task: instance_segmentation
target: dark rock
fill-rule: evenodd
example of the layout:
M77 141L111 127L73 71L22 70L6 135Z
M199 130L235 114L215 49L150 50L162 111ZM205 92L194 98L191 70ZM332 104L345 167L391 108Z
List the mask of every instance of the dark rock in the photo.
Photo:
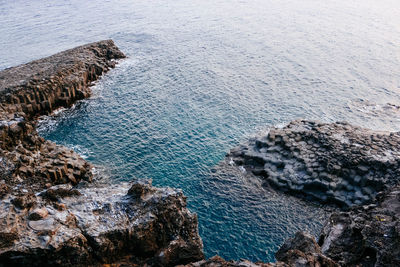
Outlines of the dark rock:
M38 208L34 210L29 214L28 219L31 220L37 221L38 220L44 219L48 214L48 210L44 207L40 208Z
M154 193L154 189L151 185L152 181L150 180L146 180L148 181L140 181L132 185L128 192L128 195L133 197L133 198L137 200L141 200L147 196L148 195Z
M4 183L0 182L0 199L4 197L10 190L10 188Z
M286 254L289 250L298 250L304 253L321 253L320 247L319 246L315 240L316 239L309 234L302 232L297 232L294 237L295 238L289 239L281 246L281 247L275 255L275 257L279 260L285 259L284 258Z
M227 261L222 258L218 256L214 256L209 259L191 263L186 265L179 265L175 267L287 267L288 265L284 263L280 262L274 263L259 263L261 262L254 263L247 260L231 261Z
M243 166L254 174L263 177L271 186L288 193L316 200L323 203L334 204L344 208L356 205L371 203L378 192L386 190L397 184L400 179L400 139L398 134L375 132L345 123L319 123L303 120L299 120L289 123L285 128L272 128L267 136L262 136L252 139L246 144L234 149L234 153L227 154L229 161ZM360 195L364 187L368 194ZM284 151L290 146L290 154ZM269 139L272 143L264 142Z
M15 232L0 232L0 249L4 247L7 247L13 245L16 240L18 240L18 234Z
M318 243L321 245L321 249L323 253L343 266L400 266L400 227L400 187L395 187L386 193L380 195L378 205L375 204L352 209L351 211L332 214L323 229Z
M37 202L37 200L36 196L32 193L27 193L22 195L21 195L12 199L11 202L13 205L21 209L30 209L30 208L35 206Z
M52 201L58 201L63 198L68 197L78 196L82 194L76 189L74 189L70 186L55 186L57 187L47 189L47 190L40 194L44 197Z
M340 266L329 258L322 254L321 249L315 240L315 238L310 235L303 232L297 232L295 237L286 241L285 242L275 255L276 259L279 261L287 263L290 266Z

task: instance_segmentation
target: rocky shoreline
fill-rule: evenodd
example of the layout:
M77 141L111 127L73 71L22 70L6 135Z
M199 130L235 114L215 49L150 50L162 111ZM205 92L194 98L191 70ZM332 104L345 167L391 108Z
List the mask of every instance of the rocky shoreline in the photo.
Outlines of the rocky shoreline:
M325 123L303 120L296 120L281 128L272 127L267 134L260 135L233 149L226 155L228 163L242 167L252 174L260 177L265 181L265 185L290 194L326 205L333 205L343 210L332 213L319 236L317 251L339 266L400 266L400 186L400 132L377 132L351 125L345 122ZM278 251L276 255L277 260L286 260L289 254L283 255ZM296 238L281 247L289 247L299 242ZM311 256L309 263L317 258ZM306 264L300 266L315 266Z
M186 198L181 191L168 188L159 189L152 187L150 183L121 184L117 186L109 185L89 184L93 179L92 166L72 150L55 144L40 137L35 128L38 115L48 114L60 107L69 107L78 100L90 96L90 85L104 73L115 66L116 60L126 57L115 45L111 39L81 46L43 59L0 71L0 179L0 266L96 266L107 263L117 263L138 266L146 264L154 266L171 266L203 259L202 242L198 234L197 217L186 208Z
M377 132L354 126L344 122L334 123L324 123L302 120L291 122L283 128L273 128L265 135L253 138L249 142L231 150L227 157L236 164L240 165L257 176L261 176L269 185L285 192L326 204L335 204L342 208L371 203L379 192L384 192L400 182L400 133Z
M69 108L76 101L90 96L90 85L125 56L110 39L82 46L42 59L0 71L0 266L258 266L400 266L400 190L398 186L400 134L374 132L344 123L328 124L306 121L294 121L282 129L274 128L266 135L251 140L227 154L230 161L265 179L266 183L282 191L321 202L340 206L345 211L333 213L321 233L318 242L310 235L300 232L285 242L277 253L275 263L253 263L246 260L227 261L217 256L204 260L202 240L199 235L197 217L186 208L186 198L180 190L153 187L150 181L117 184L92 183L96 178L93 173L93 166L72 150L43 139L36 130L38 116L48 114L61 107Z

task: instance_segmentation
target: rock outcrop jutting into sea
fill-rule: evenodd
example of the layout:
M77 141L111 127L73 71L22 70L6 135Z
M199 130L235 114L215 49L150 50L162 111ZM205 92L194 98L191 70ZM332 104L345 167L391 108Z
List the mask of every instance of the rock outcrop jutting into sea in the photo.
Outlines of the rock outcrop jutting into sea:
M277 263L253 263L247 260L227 261L217 256L204 260L202 241L198 233L198 217L186 208L186 198L180 190L153 187L150 180L114 185L94 182L93 166L72 150L43 139L36 131L36 120L40 114L49 114L59 107L69 107L76 101L90 96L90 84L115 65L117 60L125 57L110 39L74 48L43 59L0 71L0 266L105 266L184 266L188 267L245 266L400 266L400 193L399 182L400 133L379 133L342 123L328 124L305 121L294 121L282 129L274 128L265 136L253 139L249 143L231 151L232 161L261 176L271 185L284 191L319 200L324 203L334 203L351 210L333 213L326 223L318 240L302 231L286 241L276 254Z
M116 262L142 265L146 263L156 266L169 266L203 259L202 242L198 234L197 217L186 208L186 199L180 191L167 188L159 189L152 187L150 183L141 183L100 186L81 182L93 180L92 166L71 150L42 139L35 130L36 119L39 115L48 114L60 107L69 107L76 101L90 96L90 84L104 73L115 66L116 60L125 57L110 39L82 46L42 59L0 71L0 255L0 266L85 266Z
M399 186L400 176L400 133L378 132L354 126L344 122L336 123L324 123L302 120L296 120L281 128L273 128L265 135L251 139L249 142L231 150L227 156L229 162L242 166L253 174L261 177L271 186L287 193L328 204L334 204L348 211L336 212L332 213L319 236L318 245L310 246L313 242L301 233L286 242L276 254L278 260L297 266L400 266L400 190ZM305 249L299 254L299 248ZM308 239L308 243L300 245Z
M227 155L235 164L243 166L254 174L260 176L273 187L286 192L329 204L336 204L344 208L371 202L379 192L389 189L400 181L400 133L377 132L354 126L344 122L338 123L324 123L302 120L296 120L281 128L272 128L267 135L254 138L247 143L234 149Z

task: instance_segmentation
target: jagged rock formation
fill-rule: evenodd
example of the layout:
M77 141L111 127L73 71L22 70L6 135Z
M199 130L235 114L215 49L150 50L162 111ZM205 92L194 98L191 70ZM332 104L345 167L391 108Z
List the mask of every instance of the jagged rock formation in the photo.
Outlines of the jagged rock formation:
M2 162L0 169L7 183L13 185L26 183L35 188L43 188L46 183L56 184L70 182L76 185L81 179L91 181L90 165L74 152L39 137L35 129L35 117L42 114L47 114L60 107L68 107L78 100L90 96L90 84L94 81L103 73L115 66L115 59L123 58L124 54L116 47L112 40L108 40L82 46L56 54L52 56L1 71L0 76L0 141Z
M291 266L318 266L335 267L340 266L327 256L323 255L320 247L317 243L314 237L306 233L302 232L298 232L293 238L287 240L276 253L275 256L278 261L284 262Z
M277 262L273 263L253 263L246 260L234 261L227 261L217 256L210 259L184 265L186 267L258 267L288 266L307 267L328 266L332 267L341 266L363 266L367 267L374 266L400 266L400 186L396 186L384 193L380 193L377 197L376 203L367 205L353 207L350 211L344 212L334 212L326 223L321 233L317 244L314 238L308 234L299 231L293 238L287 240L280 248L275 255Z
M324 254L343 266L400 266L400 187L397 186L385 193L378 195L378 199L376 203L354 208L348 212L341 212L332 214L323 229L318 243L321 245L321 249Z
M146 183L138 183L131 185L130 191L128 183L104 187L88 187L77 189L69 185L58 185L43 191L38 195L24 196L19 198L9 195L0 202L0 262L8 266L85 266L118 261L122 258L128 257L131 264L148 264L152 266L166 266L198 260L203 258L202 243L197 231L197 218L195 214L190 213L186 207L186 199L181 192L167 188L163 189L158 189Z
M38 115L50 113L59 107L70 107L75 101L90 96L90 89L89 85L105 72L115 66L115 60L126 56L116 47L112 40L107 40L82 46L56 54L52 56L0 71L0 172L6 183L12 186L26 184L30 186L26 190L44 188L46 184L57 184L69 182L76 185L81 179L89 181L93 178L90 170L91 166L77 154L70 150L45 140L38 135L35 129L35 119Z
M281 128L272 128L267 135L255 138L233 150L226 156L235 164L243 166L256 175L262 176L268 184L283 191L319 201L323 203L336 204L344 208L371 202L378 192L384 191L398 183L400 179L400 133L377 132L350 125L346 123L323 123L301 120L296 120Z
M242 166L256 175L262 176L269 185L283 191L329 204L333 203L350 210L333 213L325 224L317 244L307 235L300 233L286 242L276 254L276 259L292 266L400 266L400 188L398 184L400 179L400 133L377 132L353 126L347 123L321 123L303 120L296 120L281 128L272 128L266 136L257 137L231 151L227 156L231 162Z
M95 81L100 75L115 66L115 60L125 57L111 39L82 46L42 59L4 70L0 72L0 266L75 266L100 265L106 263L123 262L132 266L147 264L158 266L169 266L203 259L202 242L198 234L196 215L189 212L186 207L186 199L181 192L170 189L158 189L143 183L103 187L88 186L93 177L92 166L73 151L45 140L36 133L36 118L42 114L48 114L60 107L68 107L78 100L89 96L91 82Z

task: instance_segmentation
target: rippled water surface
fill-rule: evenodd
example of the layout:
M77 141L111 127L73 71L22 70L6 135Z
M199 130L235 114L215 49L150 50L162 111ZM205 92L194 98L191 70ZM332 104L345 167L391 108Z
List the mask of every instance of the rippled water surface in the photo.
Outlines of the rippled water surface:
M273 253L281 243L299 229L306 229L317 234L326 215L320 208L262 188L259 180L245 175L238 169L220 164L228 150L255 133L271 126L298 118L316 119L327 122L340 120L375 129L400 130L400 2L388 0L377 1L369 0L273 0L237 1L233 0L115 1L0 1L0 69L29 61L89 42L110 38L129 56L99 81L93 89L93 98L83 101L74 108L48 120L41 128L42 136L75 149L90 161L105 168L115 182L150 177L155 185L181 188L188 197L189 208L199 214L200 230L207 256L218 254L229 259L274 260Z

